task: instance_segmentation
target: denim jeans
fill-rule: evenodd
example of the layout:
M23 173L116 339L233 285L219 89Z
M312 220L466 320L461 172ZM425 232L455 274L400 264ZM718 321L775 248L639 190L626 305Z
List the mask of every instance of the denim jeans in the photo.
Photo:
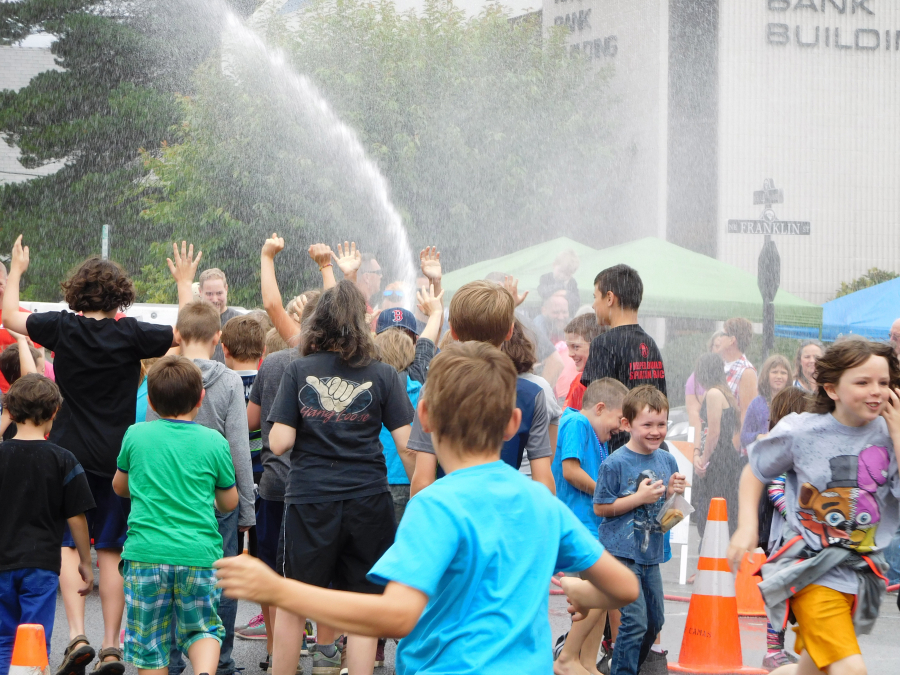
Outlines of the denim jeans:
M227 598L223 595L220 600L217 612L225 628L225 636L222 642L216 675L233 675L236 667L232 655L234 640L235 621L237 612L238 600ZM219 531L223 539L223 555L227 557L239 555L239 535L238 528L239 506L227 514L221 514L217 509L216 514ZM181 653L174 645L170 653L169 675L181 675L186 667ZM175 621L172 625L173 637L172 645L177 644L175 640Z
M636 563L631 559L619 558L635 575L638 579L641 591L634 602L621 608L621 623L613 652L611 668L611 675L637 675L664 623L664 594L659 565L645 565Z
M58 574L52 571L34 568L22 568L0 572L0 675L8 675L17 629L20 624L39 624L44 626L48 657L55 617L58 583Z

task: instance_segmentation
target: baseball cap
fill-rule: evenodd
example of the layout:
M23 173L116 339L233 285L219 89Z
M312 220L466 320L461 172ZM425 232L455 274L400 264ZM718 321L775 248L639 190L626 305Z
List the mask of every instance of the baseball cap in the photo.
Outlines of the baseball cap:
M377 318L376 327L376 334L379 334L388 329L393 327L404 328L411 331L416 335L419 335L417 324L414 314L409 310L399 307L395 307L381 311Z

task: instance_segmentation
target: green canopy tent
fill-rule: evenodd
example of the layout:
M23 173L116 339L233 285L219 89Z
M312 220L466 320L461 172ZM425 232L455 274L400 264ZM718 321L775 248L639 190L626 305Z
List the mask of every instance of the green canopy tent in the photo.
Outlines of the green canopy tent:
M563 238L528 248L496 259L483 261L445 275L443 285L450 294L466 282L483 278L491 272L504 272L518 277L520 291L528 290L535 294L540 276L551 270L553 257L566 248L574 248L582 262L575 276L583 302L592 303L593 279L601 269L622 263L638 269L644 284L644 294L640 312L642 316L710 319L719 321L734 317L743 317L755 322L762 322L762 301L755 276L728 264L659 239L650 237L601 250L592 249ZM781 290L775 298L775 316L778 324L819 328L822 324L822 308Z

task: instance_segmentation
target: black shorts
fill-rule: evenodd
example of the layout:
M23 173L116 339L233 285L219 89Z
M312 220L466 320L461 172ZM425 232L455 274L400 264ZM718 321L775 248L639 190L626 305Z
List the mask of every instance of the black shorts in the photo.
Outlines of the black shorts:
M384 587L366 580L366 575L393 543L396 528L393 501L388 491L378 494L340 501L285 505L283 528L282 572L285 577L324 588L331 587L337 590L375 594L383 593Z
M284 508L283 502L274 501L258 498L256 506L257 557L273 569L280 569L276 567L283 520Z

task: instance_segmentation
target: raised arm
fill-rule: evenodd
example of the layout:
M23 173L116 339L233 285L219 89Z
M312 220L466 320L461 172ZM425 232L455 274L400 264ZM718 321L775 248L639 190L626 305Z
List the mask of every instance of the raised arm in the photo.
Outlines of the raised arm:
M19 353L20 373L22 375L37 373L37 369L35 361L31 351L31 344L25 335L7 330L14 339L15 337Z
M193 256L193 243L188 247L185 241L182 240L181 251L178 250L177 243L173 243L173 258L167 258L167 263L171 274L176 281L179 309L193 300L192 284L200 261L202 257L202 250L198 252L195 260Z
M440 259L440 253L435 246L424 248L420 253L420 268L422 273L429 281L431 286L433 286L433 293L439 296L443 294L441 283L442 275L442 269Z
M345 241L343 245L339 243L337 247L337 254L331 254L334 260L343 274L345 280L356 283L358 271L361 265L362 259L361 253L357 248L355 242L349 242ZM326 290L336 284L332 282L331 286L325 285Z
M428 290L417 290L417 300L419 309L427 318L427 322L419 337L428 339L436 344L439 338L443 317L443 291L437 292L436 287L432 284Z
M299 327L284 309L275 273L274 258L284 247L284 239L273 233L271 237L267 239L262 248L261 255L261 291L263 306L273 325L284 340L288 342L299 333Z
M3 297L2 307L3 317L3 327L8 330L27 335L26 321L28 314L19 311L19 291L21 279L29 264L29 247L22 247L22 235L18 235L12 250L10 268L6 290Z
M309 255L318 266L323 280L323 288L327 290L336 286L336 281L333 270L332 258L335 257L330 247L324 244L312 244L308 251Z

